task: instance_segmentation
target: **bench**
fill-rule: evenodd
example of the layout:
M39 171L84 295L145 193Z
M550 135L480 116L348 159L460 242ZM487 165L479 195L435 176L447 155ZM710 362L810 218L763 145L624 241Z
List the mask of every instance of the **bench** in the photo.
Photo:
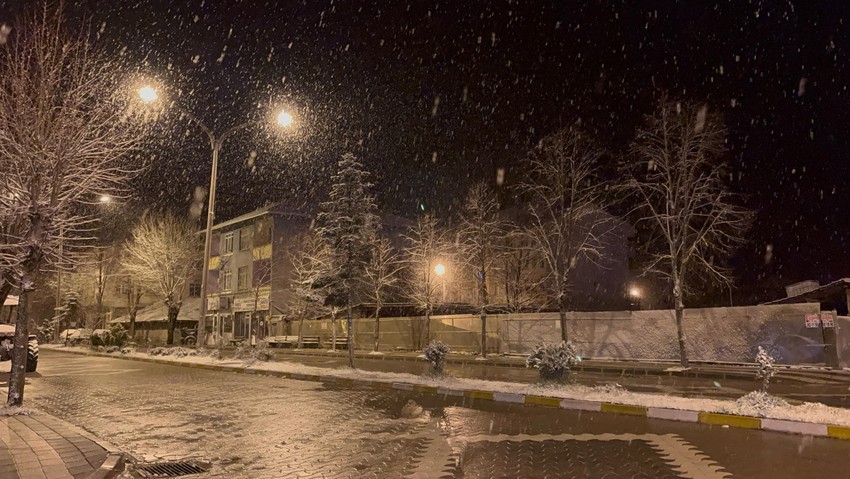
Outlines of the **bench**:
M297 347L298 343L298 335L294 336L273 336L265 338L270 347L285 347L289 346L293 347ZM320 339L319 336L302 336L302 347L310 347L319 348Z
M348 344L347 339L348 338L342 337L340 338L336 338L335 342L332 338L329 338L328 343L330 347L330 344L334 344L336 349L347 349Z

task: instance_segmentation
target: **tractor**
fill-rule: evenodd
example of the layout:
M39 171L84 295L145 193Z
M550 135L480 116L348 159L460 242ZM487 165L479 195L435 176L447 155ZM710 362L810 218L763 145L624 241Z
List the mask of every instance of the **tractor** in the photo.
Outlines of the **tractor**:
M0 324L0 361L4 361L11 360L14 344L15 326L10 324ZM38 361L38 341L36 335L30 335L28 339L28 345L26 367L26 372L36 372Z

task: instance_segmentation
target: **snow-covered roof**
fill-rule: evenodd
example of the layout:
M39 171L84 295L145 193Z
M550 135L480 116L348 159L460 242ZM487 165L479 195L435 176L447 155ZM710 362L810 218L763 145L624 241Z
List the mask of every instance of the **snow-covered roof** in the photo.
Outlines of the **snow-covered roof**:
M263 207L253 211L220 223L213 225L213 230L217 230L223 228L259 217L268 214L310 217L308 214L297 211L287 211L282 203L278 203Z
M137 313L136 318L136 323L147 322L167 322L167 307L160 301L140 309ZM199 297L189 297L184 300L177 318L178 321L197 321L200 315L200 309L201 303ZM124 315L113 319L109 322L113 324L118 323L129 323L129 315Z
M850 278L843 278L800 294L764 303L768 305L787 304L813 302L820 302L827 301L833 298L845 299L846 290L850 289Z

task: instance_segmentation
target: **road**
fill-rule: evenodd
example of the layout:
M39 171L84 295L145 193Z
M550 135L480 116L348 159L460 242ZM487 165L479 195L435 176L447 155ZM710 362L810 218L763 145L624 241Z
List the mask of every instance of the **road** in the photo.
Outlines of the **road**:
M548 477L593 478L645 477L848 478L850 441L845 441L615 415L501 404L487 401L414 395L403 391L332 387L319 383L76 355L44 350L38 372L27 377L27 403L71 422L116 445L142 463L195 460L210 468L196 478L370 477L391 478L538 478Z

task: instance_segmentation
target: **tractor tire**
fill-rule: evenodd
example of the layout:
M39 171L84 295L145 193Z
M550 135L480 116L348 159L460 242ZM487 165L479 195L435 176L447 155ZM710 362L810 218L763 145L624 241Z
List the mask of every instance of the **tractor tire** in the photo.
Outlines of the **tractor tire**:
M32 340L28 342L27 358L26 367L26 372L35 372L37 368L38 362L38 353L39 355L38 346L38 341Z

